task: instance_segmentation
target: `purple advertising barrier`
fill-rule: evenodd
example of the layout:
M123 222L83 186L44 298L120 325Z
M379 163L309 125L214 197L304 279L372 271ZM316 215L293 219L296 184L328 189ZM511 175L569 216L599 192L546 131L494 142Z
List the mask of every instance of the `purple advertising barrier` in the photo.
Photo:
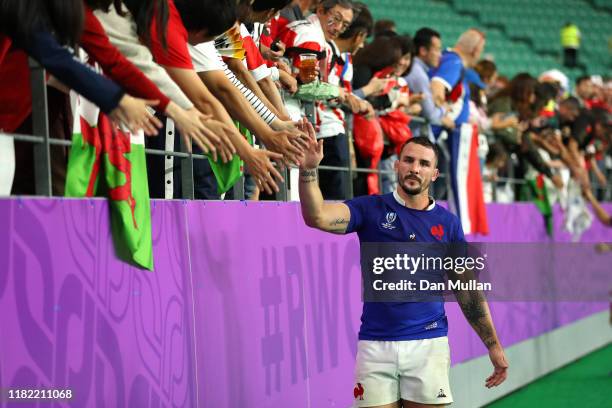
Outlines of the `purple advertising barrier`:
M198 350L198 381L204 407L237 407L245 405L258 407L305 406L345 406L352 400L353 384L352 374L361 304L359 249L355 237L342 237L321 233L306 227L302 221L298 205L261 203L250 204L232 203L225 204L194 202L189 204L190 238L195 294L196 334Z
M159 406L206 407L347 407L352 401L354 359L361 306L359 250L355 235L344 237L321 233L304 226L297 203L186 202L152 201L155 272L142 271L115 260L110 237L107 206L104 200L12 200L0 200L0 306L0 388L36 388L71 389L74 400L56 406L155 407ZM492 304L492 312L505 347L606 309L607 303L512 302ZM496 242L540 242L548 240L540 214L532 205L489 205L490 236L473 240ZM449 333L454 365L486 353L453 302L446 307L449 318ZM612 231L595 223L582 242L612 241ZM559 231L554 238L567 241ZM0 407L13 406L0 399Z
M3 391L0 407L9 406L8 389L45 389L70 390L73 396L70 407L111 407L196 406L192 304L184 204L172 202L152 206L153 236L156 272L152 273L131 267L115 259L109 229L108 208L104 200L0 200L0 217L3 227L0 233L0 331L0 387ZM13 400L15 407L34 406ZM59 406L43 400L41 406Z

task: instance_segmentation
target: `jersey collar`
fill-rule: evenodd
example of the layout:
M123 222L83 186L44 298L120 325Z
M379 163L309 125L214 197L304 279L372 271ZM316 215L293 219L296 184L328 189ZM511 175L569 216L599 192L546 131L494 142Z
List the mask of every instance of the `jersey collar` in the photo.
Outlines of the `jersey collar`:
M403 206L406 207L406 203L405 202L397 192L397 190L393 191L393 196L398 203ZM436 203L432 196L429 197L430 203L424 211L432 211L435 207Z

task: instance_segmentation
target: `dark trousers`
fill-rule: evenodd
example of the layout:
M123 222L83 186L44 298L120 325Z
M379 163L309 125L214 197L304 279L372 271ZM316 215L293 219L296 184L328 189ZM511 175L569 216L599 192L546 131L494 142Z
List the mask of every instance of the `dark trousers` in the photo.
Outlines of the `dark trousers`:
M578 50L574 48L564 48L564 63L563 61L564 66L568 67L569 68L573 68L578 66Z
M329 200L342 200L347 199L347 190L349 181L348 176L348 172L335 170L319 170L319 183L324 199ZM340 134L333 137L325 138L323 143L324 155L321 165L340 167L348 167L350 158L347 136L346 134Z

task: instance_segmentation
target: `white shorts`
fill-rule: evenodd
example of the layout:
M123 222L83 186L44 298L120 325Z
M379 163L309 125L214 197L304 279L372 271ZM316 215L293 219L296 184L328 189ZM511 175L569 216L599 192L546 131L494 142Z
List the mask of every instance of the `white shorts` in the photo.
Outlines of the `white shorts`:
M429 339L402 341L359 341L356 362L356 382L354 390L355 403L353 407L371 407L393 403L401 399L424 404L449 404L453 402L449 384L450 354L447 336Z

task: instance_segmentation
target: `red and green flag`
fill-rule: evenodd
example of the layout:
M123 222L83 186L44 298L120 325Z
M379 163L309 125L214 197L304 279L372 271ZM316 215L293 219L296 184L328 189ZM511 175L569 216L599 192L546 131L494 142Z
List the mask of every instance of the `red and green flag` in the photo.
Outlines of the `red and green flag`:
M106 196L109 200L112 234L116 253L120 259L145 269L153 270L153 262L151 228L151 218L143 132L133 135L118 128L92 103L77 95L76 107L73 111L74 117L73 142L69 157L65 194L70 197L83 197Z
M526 180L532 192L533 201L543 216L545 222L548 235L552 237L553 231L553 226L552 207L549 200L547 189L544 178L544 175L538 174L535 179Z

